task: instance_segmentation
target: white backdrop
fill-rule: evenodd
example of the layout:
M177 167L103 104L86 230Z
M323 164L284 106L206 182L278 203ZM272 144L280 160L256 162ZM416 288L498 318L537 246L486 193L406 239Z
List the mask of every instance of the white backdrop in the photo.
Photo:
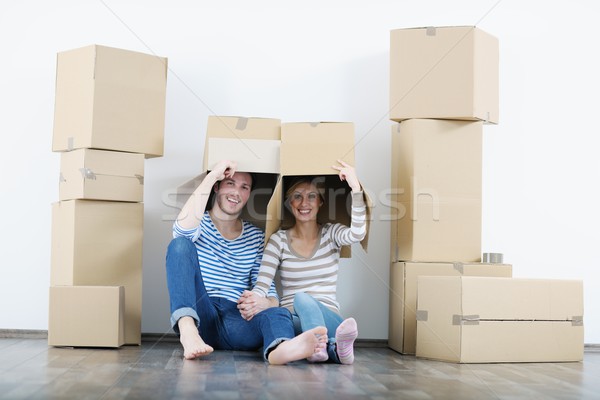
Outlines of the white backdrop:
M354 121L356 128L356 167L365 187L371 192L376 203L368 254L356 247L354 259L342 261L338 293L345 315L357 318L362 339L387 339L388 325L389 222L381 220L389 212L379 197L390 184L390 123L387 116L389 31L400 27L475 25L500 39L500 125L484 127L483 251L504 253L505 261L513 264L515 277L583 279L585 294L585 343L600 343L600 294L598 248L600 162L596 147L600 133L595 119L600 91L597 18L600 13L600 3L593 1L479 1L315 1L293 2L271 1L3 1L0 5L0 127L4 150L0 158L2 226L0 273L0 329L47 329L50 256L50 204L58 199L59 155L51 152L56 52L95 43L169 57L169 66L164 158L146 160L144 252L143 333L167 333L169 310L164 273L164 253L171 235L171 216L175 211L163 201L169 190L201 171L205 126L209 114L275 117L285 121Z

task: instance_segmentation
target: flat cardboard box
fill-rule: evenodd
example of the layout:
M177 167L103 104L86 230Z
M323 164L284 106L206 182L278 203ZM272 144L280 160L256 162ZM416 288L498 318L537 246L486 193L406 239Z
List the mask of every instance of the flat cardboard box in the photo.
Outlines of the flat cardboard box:
M48 346L96 347L111 347L116 348L125 344L124 335L124 313L125 291L123 286L51 286L49 290L49 309Z
M251 164L246 172L251 172L256 180L253 185L253 189L247 204L242 213L241 218L252 223L264 231L268 222L268 217L270 213L268 207L277 184L279 176L278 174L264 173L254 172ZM208 172L205 172L197 176L188 180L176 188L173 200L178 213L206 176ZM213 191L208 199L207 210L210 209L214 198ZM274 203L271 207L277 207ZM275 211L270 212L275 214Z
M392 30L390 34L390 119L396 121L415 118L426 118L464 120L480 120L498 124L499 116L499 46L498 39L474 26L456 26L454 27L428 27Z
M391 222L391 261L421 261L425 262L446 261L477 262L481 260L481 210L482 188L482 123L478 121L457 121L422 119L411 119L392 125Z
M144 154L148 157L163 156L167 71L167 58L120 49L97 45L91 45L85 47L57 53L54 125L52 151L59 152L82 148L90 148L138 153Z
M415 354L417 323L416 317L417 303L417 279L422 276L477 276L512 277L512 265L506 264L443 262L434 263L420 262L397 262L391 264L390 273L389 335L388 342L389 347L400 353L407 354Z
M239 171L270 173L279 174L279 158L281 131L281 123L280 119L249 117L225 116L208 116L203 166L204 171L213 169L215 163L223 159L229 159L237 162Z
M418 277L417 343L416 357L463 363L542 362L582 361L584 345L583 308L583 281L576 280L463 277Z
M143 201L144 179L144 154L88 149L78 149L68 152L61 153L61 158L59 188L59 200L87 199L94 200L139 202Z
M144 207L143 203L119 202L84 200L68 200L52 204L51 271L51 286L124 286L125 294L125 344L141 344L142 286L142 252Z

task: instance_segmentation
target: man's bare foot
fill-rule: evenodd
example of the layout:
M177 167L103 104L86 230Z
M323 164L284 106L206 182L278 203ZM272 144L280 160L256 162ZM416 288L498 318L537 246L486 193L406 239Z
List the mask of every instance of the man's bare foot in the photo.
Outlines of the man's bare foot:
M327 331L326 327L320 326L304 332L292 339L282 342L273 350L269 353L268 358L269 363L275 365L279 365L288 363L294 361L307 358L324 348L327 343Z
M178 322L178 325L180 333L180 341L184 349L184 358L189 360L208 355L213 352L213 348L205 343L200 336L197 328L194 319L186 316L181 318Z

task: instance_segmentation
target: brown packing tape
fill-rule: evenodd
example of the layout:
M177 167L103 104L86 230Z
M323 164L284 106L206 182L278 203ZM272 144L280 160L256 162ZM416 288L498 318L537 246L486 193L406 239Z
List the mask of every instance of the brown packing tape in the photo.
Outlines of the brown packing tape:
M247 126L248 122L248 118L246 117L239 117L236 123L235 129L238 130L245 130Z
M454 262L453 264L453 268L458 271L462 276L464 272L464 264L461 262Z
M140 185L143 185L144 183L144 176L137 174L135 174L135 176L138 180Z
M572 319L572 326L583 326L583 316L573 316Z
M83 178L86 179L96 180L96 175L91 169L87 168L80 168L79 170L81 173Z
M452 325L477 325L479 324L480 316L478 315L458 315L454 314L452 318Z

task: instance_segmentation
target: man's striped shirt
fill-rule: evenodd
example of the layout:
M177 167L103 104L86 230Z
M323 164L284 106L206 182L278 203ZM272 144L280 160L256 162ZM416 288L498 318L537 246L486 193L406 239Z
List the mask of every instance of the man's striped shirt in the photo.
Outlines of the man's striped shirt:
M197 250L198 259L207 293L211 297L221 297L236 302L244 290L251 290L256 281L264 246L264 233L258 228L247 221L243 221L242 233L238 238L231 240L224 238L215 226L208 212L205 212L199 226L193 229L183 229L176 220L173 226L173 237L185 237L194 242ZM274 284L270 288L268 296L277 297Z

